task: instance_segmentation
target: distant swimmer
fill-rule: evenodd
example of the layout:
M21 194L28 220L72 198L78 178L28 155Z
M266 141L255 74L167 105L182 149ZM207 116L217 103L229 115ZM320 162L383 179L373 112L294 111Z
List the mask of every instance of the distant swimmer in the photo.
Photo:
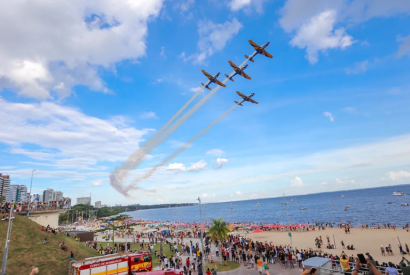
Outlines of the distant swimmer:
M332 202L332 206L335 206L334 202L333 204Z
M344 198L344 195L341 195L341 198Z
M344 211L347 211L347 208L345 208Z
M260 205L258 202L256 206L259 207Z

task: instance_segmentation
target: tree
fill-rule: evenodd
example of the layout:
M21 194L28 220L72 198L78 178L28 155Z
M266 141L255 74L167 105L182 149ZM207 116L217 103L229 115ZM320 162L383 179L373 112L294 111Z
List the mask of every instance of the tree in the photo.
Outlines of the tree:
M222 248L223 241L228 239L228 234L230 231L228 223L222 220L224 219L222 218L218 218L220 219L211 219L212 221L212 227L209 228L208 234L213 242L218 239ZM223 257L221 257L221 263L222 265L222 261Z

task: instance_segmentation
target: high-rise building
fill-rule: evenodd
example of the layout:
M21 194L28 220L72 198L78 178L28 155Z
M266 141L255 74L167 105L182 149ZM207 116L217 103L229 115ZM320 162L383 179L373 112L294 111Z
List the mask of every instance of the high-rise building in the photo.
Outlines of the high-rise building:
M91 204L91 197L79 197L81 198L77 198L77 204Z
M2 175L0 172L0 199L3 199L5 202L7 199L9 194L10 184L10 179L9 175Z
M55 201L59 201L63 200L63 193L60 191L55 191L52 189L49 188L43 191L43 202Z
M101 201L96 201L95 204L95 208L101 208Z
M8 202L12 202L12 201L21 203L22 202L26 202L27 200L27 187L24 185L10 185L9 193L8 196L7 200Z

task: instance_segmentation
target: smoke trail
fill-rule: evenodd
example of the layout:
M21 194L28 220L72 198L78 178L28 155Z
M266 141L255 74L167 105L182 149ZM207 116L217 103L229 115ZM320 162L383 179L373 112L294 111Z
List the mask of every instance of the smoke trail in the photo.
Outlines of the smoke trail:
M142 177L138 178L134 180L132 185L128 187L134 186L140 181L144 179L149 178L157 169L165 164L170 161L178 155L184 150L188 147L198 138L205 133L221 120L235 108L239 105L236 104L233 106L219 117L200 132L180 148L171 155L165 159L159 164L155 166L147 173Z
M173 116L170 121L160 129L162 135L157 133L155 136L148 141L138 150L128 158L126 162L122 163L120 167L116 167L114 172L110 174L110 182L111 186L126 197L129 197L128 191L133 188L129 186L123 186L124 180L128 177L129 171L134 169L138 167L143 160L145 156L163 142L176 130L193 114L213 96L222 86L217 86L183 115L173 124L167 129L166 128L188 105L188 103L184 105L184 107ZM190 103L197 97L203 88L197 92L189 102ZM221 82L225 84L235 72L234 70L229 76L229 77ZM247 63L249 59L247 59L238 67L243 67Z

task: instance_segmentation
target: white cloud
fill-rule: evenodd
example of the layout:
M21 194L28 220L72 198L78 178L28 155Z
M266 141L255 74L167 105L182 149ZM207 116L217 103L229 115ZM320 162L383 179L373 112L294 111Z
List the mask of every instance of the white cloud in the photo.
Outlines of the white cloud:
M266 0L231 0L228 4L229 7L232 11L236 11L244 9L246 11L250 11L251 8L253 8L258 12L260 13L263 12L263 2L268 1Z
M333 10L329 10L321 13L315 17L311 18L309 22L302 25L298 30L295 36L290 42L291 46L296 46L303 49L306 48L306 57L311 64L317 63L318 59L318 51L324 52L329 49L334 49L338 48L343 49L353 44L354 42L351 36L346 34L344 28L334 29L334 25L336 21L336 12Z
M25 0L20 1L5 1L0 10L0 25L8 28L0 28L0 36L2 40L0 47L0 78L2 78L1 88L10 87L20 95L40 99L50 99L55 93L60 97L70 96L73 85L85 85L94 91L110 92L103 80L99 77L98 72L99 67L110 68L116 63L127 59L136 59L145 55L146 46L145 41L148 32L147 23L150 18L158 16L163 4L163 0L140 1L126 1L102 0L97 2L89 1L70 0L54 1L49 0L32 2Z
M167 59L167 57L165 53L165 48L163 45L161 48L160 55L162 58Z
M185 167L185 165L181 163L174 163L170 164L165 168L168 170L179 172L197 172L201 170L205 169L205 168L207 164L204 160L200 160L199 162L193 164L189 167Z
M209 194L206 193L202 194L202 197L208 197L208 195Z
M355 63L355 66L351 68L346 68L345 70L346 74L359 74L363 73L367 71L367 66L368 68L369 62L366 60L361 62Z
M188 57L185 57L185 53L181 53L180 57L187 61L192 59L194 63L201 63L208 57L212 55L216 52L223 50L227 42L237 35L237 34L242 27L242 24L234 17L231 22L227 21L222 24L216 24L209 20L200 21L198 25L198 30L199 36L198 47L201 53L194 54Z
M327 185L327 182L322 182L321 185Z
M355 180L354 179L348 180L343 180L339 178L337 178L335 179L338 184L346 184L351 183L351 184L355 183Z
M295 177L295 178L291 180L291 186L294 187L300 187L304 185L304 184L301 178L299 177Z
M143 112L139 117L142 119L155 119L159 118L157 117L155 112L150 111L148 112Z
M211 197L215 197L217 195L213 194L212 193Z
M250 198L251 199L257 199L259 197L257 193L255 193L251 195Z
M410 178L410 172L405 171L401 171L393 172L395 171L392 171L388 172L388 177L392 180L400 180L406 178Z
M189 89L191 90L189 91L195 92L195 93L202 89L201 87L193 87Z
M222 158L217 158L216 163L218 168L222 168L224 164L228 162L228 159Z
M181 12L185 12L189 10L191 7L192 6L195 4L195 0L184 0L186 1L181 1L174 6L179 9Z
M206 155L220 156L224 154L225 152L223 150L217 149L210 149L212 150L208 150L206 153Z
M95 181L90 184L93 186L101 186L102 184L102 180L101 179L96 181Z
M334 121L334 119L333 115L329 112L327 112L327 111L323 113L323 115L329 118L332 123Z
M235 191L237 192L235 194L239 196L241 196L243 193L239 191Z
M356 109L353 107L346 107L342 109L344 110L342 111L348 112L346 113L351 113L355 112Z
M61 168L94 169L98 168L97 162L102 161L114 162L122 160L129 155L130 147L134 150L138 147L143 135L147 134L149 130L140 130L127 126L123 122L121 127L116 126L120 120L114 123L110 120L105 120L89 116L76 109L48 102L43 102L39 104L13 103L6 101L0 97L0 124L2 129L0 133L0 143L4 143L10 146L9 152L13 154L21 154L33 159L41 160ZM25 148L25 144L35 144L39 149L34 150Z
M397 54L398 57L402 57L402 56L406 55L410 56L410 35L405 37L400 37L397 39L400 44L398 49Z

